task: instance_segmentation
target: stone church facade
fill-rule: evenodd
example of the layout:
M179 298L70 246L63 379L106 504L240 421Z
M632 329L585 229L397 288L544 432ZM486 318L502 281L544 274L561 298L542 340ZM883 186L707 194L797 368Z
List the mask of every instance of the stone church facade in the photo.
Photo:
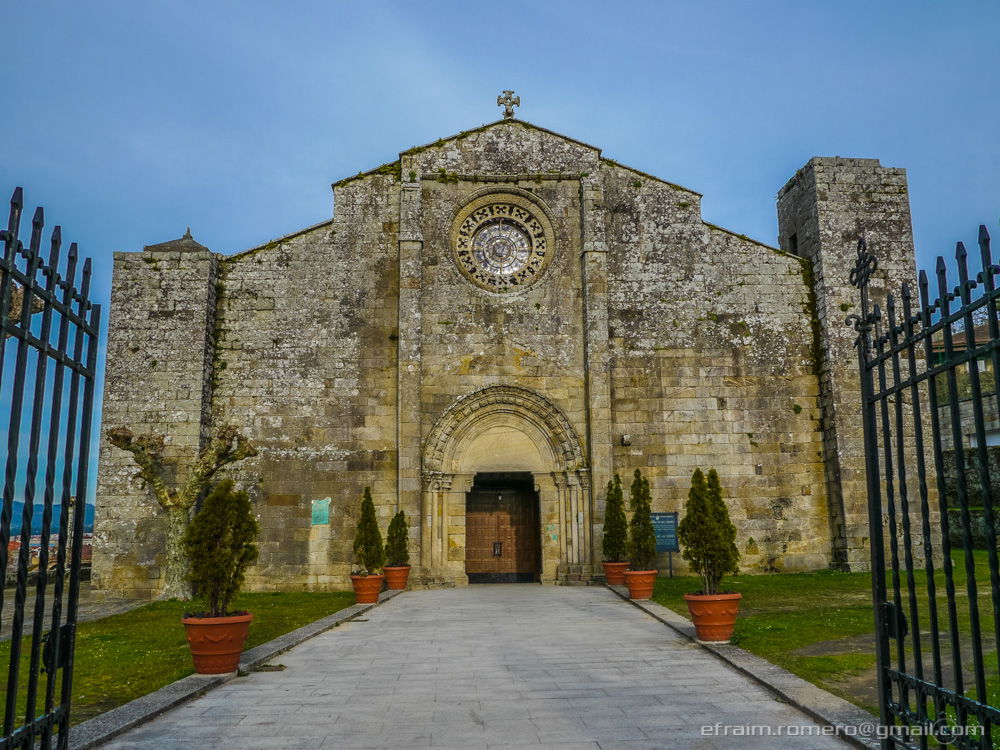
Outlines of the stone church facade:
M867 565L868 541L859 393L852 330L843 324L858 299L848 279L860 230L881 259L875 293L915 276L905 172L869 159L814 158L778 192L779 246L774 248L701 220L700 194L605 158L599 149L520 120L503 120L400 153L398 160L333 184L333 219L232 256L216 254L190 237L115 256L102 435L118 426L166 435L169 453L183 470L219 424L236 424L257 445L260 454L229 471L249 491L262 526L259 559L248 578L251 589L348 588L354 527L363 487L371 486L383 531L398 508L410 518L411 581L418 585L460 585L479 580L589 581L599 570L605 487L615 472L627 483L636 467L650 478L654 511L682 510L694 467L719 470L746 571L794 571ZM103 438L94 547L94 578L105 589L155 597L160 587L166 519L124 454Z

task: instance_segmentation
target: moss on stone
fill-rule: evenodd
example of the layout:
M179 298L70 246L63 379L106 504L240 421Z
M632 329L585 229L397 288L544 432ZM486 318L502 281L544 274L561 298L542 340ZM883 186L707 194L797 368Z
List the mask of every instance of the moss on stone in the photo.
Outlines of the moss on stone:
M229 263L254 257L261 253L278 248L282 244L283 240L274 240L265 244L223 259L222 260L223 263Z
M794 255L800 262L802 279L807 291L807 297L804 307L804 313L809 317L811 330L810 355L814 375L819 376L822 358L822 329L817 313L817 302L815 288L815 280L811 261Z
M435 174L435 178L440 182L444 184L456 184L460 180L456 172L448 172L444 167L440 167Z
M366 171L360 171L356 174L333 183L334 187L342 186L362 179L366 177L378 175L391 177L401 181L401 164L399 159L383 164L373 169Z
M219 265L219 277L214 285L215 291L215 303L213 313L210 344L211 348L211 361L210 386L208 397L210 410L214 400L214 396L219 384L221 371L228 367L228 363L220 362L220 342L221 334L220 325L225 295L225 278L228 273L229 266Z

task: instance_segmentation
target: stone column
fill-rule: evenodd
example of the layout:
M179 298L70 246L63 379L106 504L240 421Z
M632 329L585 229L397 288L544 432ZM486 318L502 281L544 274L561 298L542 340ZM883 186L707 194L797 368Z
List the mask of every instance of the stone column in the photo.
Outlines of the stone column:
M569 512L567 506L567 484L565 472L556 472L551 475L554 487L555 501L558 515L559 543L559 549L560 555L557 570L557 580L564 581L568 575L571 551Z
M421 187L418 177L415 181L403 182L401 186L398 254L399 272L397 364L397 510L402 509L410 516L421 512L421 417L420 400L421 378L421 321L420 298L423 239L420 225ZM421 539L416 541L422 550L425 541Z
M597 559L603 524L603 507L596 507L597 498L591 490L591 483L600 486L613 474L612 453L609 337L607 287L607 250L603 212L603 187L597 176L590 176L581 180L581 216L583 299L584 312L587 433L588 462L595 482L588 482L581 502L586 503L585 519L594 526L582 535L581 541L590 546L585 550L578 544L576 563Z
M581 523L581 531L583 536L582 553L580 561L581 567L581 580L585 581L590 580L594 572L594 560L599 558L600 553L595 547L595 528L598 532L602 531L603 524L598 528L593 521L593 503L583 503L581 511L583 515L583 519ZM591 485L591 472L587 469L578 469L577 474L582 497L594 499L595 494Z
M560 494L553 474L545 473L534 473L535 490L538 494L539 510L539 532L541 536L541 580L545 583L552 583L557 580L559 568L564 556L565 537L561 521Z
M440 526L440 509L442 505L442 496L450 488L452 476L439 473L431 473L423 477L423 490L421 520L420 526L422 543L420 547L420 558L424 577L430 579L434 577L436 571L441 567L442 559L436 533Z
M455 474L449 491L443 493L444 505L442 512L444 523L443 550L446 563L445 581L453 581L458 586L468 585L468 578L465 571L466 513L467 493L471 490L474 480L474 474Z

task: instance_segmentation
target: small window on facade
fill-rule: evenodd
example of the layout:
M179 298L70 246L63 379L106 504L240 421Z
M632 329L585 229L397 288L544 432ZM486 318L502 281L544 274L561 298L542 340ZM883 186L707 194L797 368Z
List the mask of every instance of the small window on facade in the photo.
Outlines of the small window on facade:
M985 431L985 443L987 447L996 446L1000 445L1000 429L993 429ZM977 448L978 444L977 435L974 433L969 436L971 448Z
M798 250L797 233L794 233L789 236L788 241L788 247L790 252L796 255L799 254Z

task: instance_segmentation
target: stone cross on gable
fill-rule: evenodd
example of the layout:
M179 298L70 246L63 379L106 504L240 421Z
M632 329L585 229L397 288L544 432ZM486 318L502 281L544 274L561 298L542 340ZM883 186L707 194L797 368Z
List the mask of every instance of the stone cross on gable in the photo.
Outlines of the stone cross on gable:
M504 90L502 94L497 97L497 106L504 106L505 110L502 116L506 119L510 119L514 117L513 106L520 106L520 96L513 96L514 92L511 90Z

